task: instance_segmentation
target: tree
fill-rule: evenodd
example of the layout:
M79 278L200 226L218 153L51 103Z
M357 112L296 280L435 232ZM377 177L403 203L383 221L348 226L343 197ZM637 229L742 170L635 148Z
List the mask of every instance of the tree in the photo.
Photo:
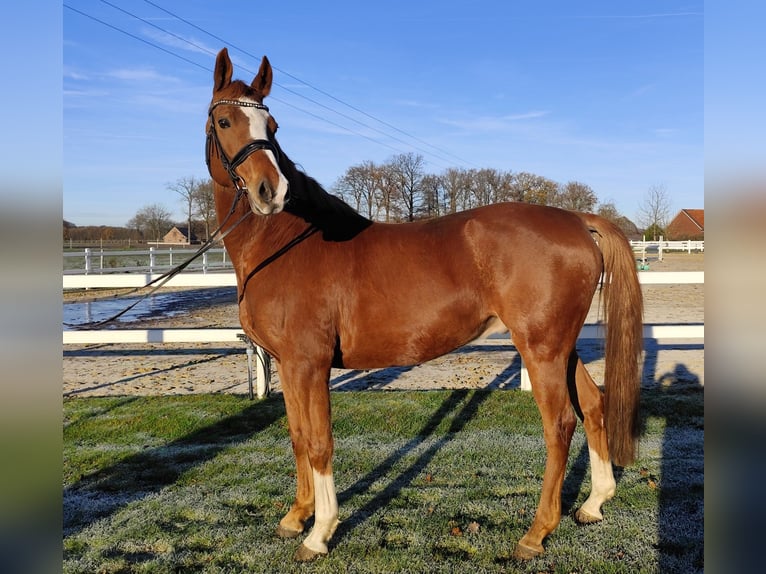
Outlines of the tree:
M383 182L383 169L370 161L366 161L359 165L350 167L334 186L334 191L355 208L360 213L365 214L370 219L376 218L380 207Z
M624 215L620 214L613 202L606 202L599 205L596 214L613 222L623 231L628 238L640 235L638 229L634 223Z
M558 207L574 211L589 212L593 211L597 203L597 198L595 193L590 186L580 182L575 181L571 181L560 188L559 193L556 195L555 202Z
M558 184L550 179L534 174L526 172L514 173L510 187L510 199L514 201L544 205L551 205L555 199L558 189Z
M171 217L171 213L163 206L159 204L153 204L140 209L132 219L126 225L130 228L136 229L142 233L145 238L152 238L157 241L172 228L173 224Z
M206 241L210 239L210 233L211 227L217 222L212 180L208 178L207 180L199 181L193 193L193 199L195 214L200 218L204 228Z
M461 168L448 168L441 177L445 202L445 208L447 213L452 213L469 208L471 183L470 184L471 176L469 171Z
M508 200L511 196L513 178L512 174L491 168L486 168L472 171L472 191L476 201L476 206L483 206Z
M186 218L189 241L191 237L193 208L194 204L194 197L200 182L193 176L179 178L175 183L167 184L167 189L175 192L181 196L182 203L184 207L187 218Z
M621 216L614 203L615 202L606 202L599 205L596 214L608 220L616 223L619 217Z
M393 178L393 182L399 190L405 218L408 221L414 221L416 211L419 209L422 203L422 190L421 186L424 175L425 175L423 170L424 160L421 155L410 152L405 154L399 154L393 157L389 163L391 167L391 174Z
M442 177L430 174L426 174L422 180L422 190L423 198L422 213L425 218L432 218L440 216L443 212L442 195L443 190Z
M653 240L658 240L660 235L664 235L670 212L670 202L666 187L662 184L655 184L648 189L647 193L639 207L638 216L639 222L646 230L646 234L651 235Z

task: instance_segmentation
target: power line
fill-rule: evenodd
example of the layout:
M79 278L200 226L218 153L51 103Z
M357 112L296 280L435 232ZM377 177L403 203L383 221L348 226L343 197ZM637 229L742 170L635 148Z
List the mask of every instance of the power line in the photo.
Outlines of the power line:
M275 81L274 84L283 90L340 116L345 119L358 124L379 134L438 159L449 164L450 160L416 146L359 120L287 87ZM214 52L124 9L106 0L99 1L172 37L211 55L216 55ZM257 60L257 56L229 43L224 39L217 36L148 0L143 1L171 16L213 38ZM356 110L356 109L331 95L276 67L272 66L277 71L297 80L321 93L325 94L335 100ZM348 130L355 134L399 152L403 151L353 130ZM315 114L310 114L314 117L337 126L337 124ZM255 72L242 65L243 70L255 74ZM413 136L394 128L415 140L418 140ZM359 111L377 121L381 121L366 113Z
M432 144L389 123L341 99L318 87L272 64L273 68L282 74L353 110L407 137L464 163L472 164L463 158ZM150 0L143 1L176 19L222 43L229 46L258 61L257 56L242 48L237 46L172 12ZM304 98L331 111L384 135L407 145L412 145L361 122L315 101L301 94L280 85L281 88L300 97ZM447 159L413 146L411 147L445 161Z
M102 25L204 70L213 73L210 67L200 64L177 53L80 10L64 2L64 7L78 14ZM316 105L384 136L449 164L449 160L434 153L417 147L412 144L358 120L278 83L273 82L282 89L306 100ZM309 116L379 145L386 147L398 153L405 153L401 149L357 131L312 112L272 95L272 99ZM195 48L205 53L216 55L214 52L155 24L105 0L100 0L104 4ZM144 0L149 4L219 41L228 44L226 41L148 0ZM324 94L325 92L292 75L274 67L278 71ZM257 57L240 48L229 44L233 48L257 60ZM327 93L327 96L353 109L354 107ZM358 111L386 125L384 122L360 110ZM392 126L396 130L414 139L416 138ZM256 72L249 70L246 66L242 66L243 70L255 74ZM471 163L451 154L444 152L466 163Z
M213 69L188 59L174 52L120 28L81 11L65 3L64 2L63 6L81 15L107 27L144 43L150 46L198 67L208 72L212 73ZM402 153L402 150L342 125L280 98L270 95L271 99L307 115L377 144L388 148L396 152ZM201 48L208 53L214 54L214 52ZM242 68L254 74L255 73L245 67ZM183 40L193 45L193 43Z
M211 69L164 48L145 39L117 27L64 3L64 7L111 29L126 35L134 39L144 43L150 46L182 60L188 63L208 71L212 71Z

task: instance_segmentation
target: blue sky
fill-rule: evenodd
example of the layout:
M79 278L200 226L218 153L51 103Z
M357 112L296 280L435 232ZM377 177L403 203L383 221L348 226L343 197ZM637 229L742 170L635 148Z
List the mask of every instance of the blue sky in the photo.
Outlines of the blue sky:
M132 0L65 0L63 11L63 217L78 225L123 225L141 208L152 203L162 203L181 220L181 201L167 186L183 177L207 178L203 154L205 113L210 100L215 53L226 44L235 63L235 76L250 81L265 53L275 68L275 88L267 102L280 125L278 140L292 159L328 188L351 166L369 160L382 163L396 153L413 152L423 155L428 173L440 173L449 166L534 172L562 183L575 179L591 186L601 201L613 201L621 212L633 219L650 186L664 185L671 201L671 211L704 207L703 90L703 1L581 2L526 1L358 2L284 2Z

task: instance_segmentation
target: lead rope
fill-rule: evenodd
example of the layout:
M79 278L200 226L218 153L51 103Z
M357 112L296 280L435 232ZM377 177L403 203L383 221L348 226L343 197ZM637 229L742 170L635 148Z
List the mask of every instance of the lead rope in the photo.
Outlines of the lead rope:
M216 237L222 230L235 211L237 204L245 191L237 185L237 191L231 209L223 221L206 242L191 257L167 272L154 279L145 285L134 289L123 295L130 295L157 283L151 290L143 295L136 301L117 313L104 320L81 323L63 323L66 327L81 328L99 327L112 322L126 313L153 294L163 286L171 279L186 268L196 259L209 250L216 241L222 240L247 218L253 213L250 209L242 216L227 230L217 238Z

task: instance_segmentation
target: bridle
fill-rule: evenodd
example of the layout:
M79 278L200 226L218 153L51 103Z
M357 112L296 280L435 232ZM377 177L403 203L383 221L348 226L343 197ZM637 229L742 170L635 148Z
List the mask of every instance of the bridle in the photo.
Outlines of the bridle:
M227 99L222 99L212 102L209 108L209 128L207 133L205 155L208 171L210 171L211 151L212 146L215 145L221 162L228 173L237 192L238 196L247 191L246 183L236 172L236 168L240 165L253 153L260 150L267 150L272 152L278 164L280 157L278 149L274 142L269 139L255 139L248 142L230 159L225 153L218 137L213 116L213 110L220 105L234 105L242 107L249 107L269 111L268 107L261 103Z

